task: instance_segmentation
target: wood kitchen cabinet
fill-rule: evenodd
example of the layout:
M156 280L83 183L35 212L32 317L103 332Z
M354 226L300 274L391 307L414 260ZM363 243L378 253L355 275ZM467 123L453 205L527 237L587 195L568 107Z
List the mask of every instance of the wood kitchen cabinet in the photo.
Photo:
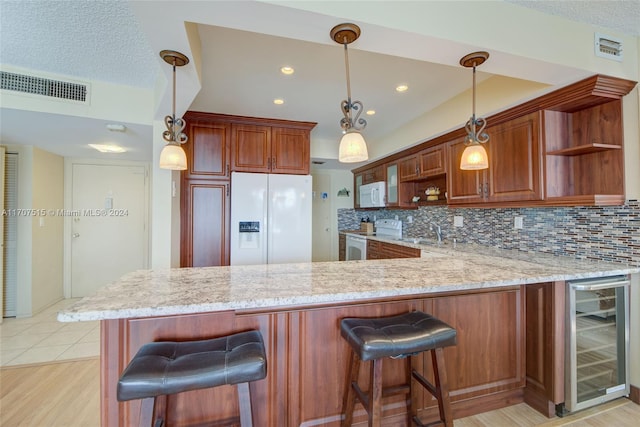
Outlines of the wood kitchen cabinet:
M232 127L231 170L239 172L297 174L305 175L309 173L310 147L310 129L302 129L246 124L234 124Z
M230 171L229 159L230 141L230 133L231 127L229 123L213 121L194 113L188 112L184 118L187 124L186 132L188 137L188 142L183 147L187 155L187 170L182 173L183 179L228 179Z
M183 146L187 156L187 170L181 172L181 238L180 267L193 267L229 265L230 253L229 243L230 227L230 175L232 171L298 174L309 174L310 132L316 123L255 118L189 111L185 114L187 141Z
M230 151L230 134L231 124L205 113L187 112L184 117L187 123L186 131L189 141L183 145L187 156L187 169L181 173L181 234L180 267L224 266L229 264L229 227L230 205L229 195L230 175L229 155Z
M420 257L421 253L420 249L375 240L367 239L367 260L378 259L409 258L415 258Z
M565 363L565 281L534 284L524 286L526 305L525 311L526 329L526 384L524 396L526 402L532 407L549 417L555 416L556 405L565 401L564 379Z
M446 160L446 144L440 144L435 146L427 148L417 153L401 159L398 161L399 165L399 177L400 181L414 181L446 173L447 167Z
M505 207L619 205L625 203L624 174L624 150L622 116L622 98L636 86L636 82L603 75L595 75L487 117L489 141L485 146L489 156L489 169L484 171L460 171L459 164L464 147L463 139L466 134L464 128L459 128L353 170L355 175L382 165L398 163L399 207L404 208L429 205L424 199L424 189L434 185L440 188L443 198L433 203L469 207ZM421 198L416 204L410 201L415 195ZM444 198L445 187L448 198Z
M449 204L460 204L498 202L516 202L542 200L541 140L540 133L540 113L536 112L487 128L490 139L485 145L489 160L489 169L474 171L464 171L459 168L460 160L465 147L463 137L448 144L449 167L447 188Z
M339 242L338 249L339 247L338 254L338 260L341 261L345 261L346 259L346 238L345 234L341 233L339 233L338 238L338 244Z
M575 111L544 111L544 120L546 159L545 172L547 180L547 199L557 204L568 203L601 204L624 204L624 161L622 115L622 100L617 99L612 101Z
M182 204L181 211L187 215L181 215L181 259L180 263L182 267L229 266L229 246L230 212L229 181L219 180L185 180L181 189Z

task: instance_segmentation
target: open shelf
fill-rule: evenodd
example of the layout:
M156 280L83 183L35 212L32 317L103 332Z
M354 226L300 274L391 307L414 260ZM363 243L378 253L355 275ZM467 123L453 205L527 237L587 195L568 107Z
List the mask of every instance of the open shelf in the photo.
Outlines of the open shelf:
M547 151L547 155L574 156L593 153L610 150L618 150L623 147L620 145L609 144L595 143L590 143L568 148L561 149L548 152Z

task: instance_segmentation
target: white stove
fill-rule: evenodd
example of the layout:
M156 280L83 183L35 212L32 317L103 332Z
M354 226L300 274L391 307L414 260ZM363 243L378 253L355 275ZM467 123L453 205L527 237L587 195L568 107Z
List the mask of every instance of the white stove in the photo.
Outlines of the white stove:
M381 236L400 239L402 236L402 220L386 219L380 219L375 222L375 232L376 236Z

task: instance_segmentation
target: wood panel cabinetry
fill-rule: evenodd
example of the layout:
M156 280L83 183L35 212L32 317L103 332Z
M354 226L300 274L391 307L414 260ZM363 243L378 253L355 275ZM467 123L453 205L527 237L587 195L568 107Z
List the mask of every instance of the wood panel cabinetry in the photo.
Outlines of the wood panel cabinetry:
M427 148L417 153L401 159L398 161L399 165L399 177L400 181L414 181L446 173L447 165L445 160L446 152L446 144L441 144Z
M567 202L594 204L619 204L624 202L624 157L622 127L622 101L619 99L574 112L544 110L544 119L546 159L547 201L558 203Z
M229 265L230 175L232 171L298 174L309 174L310 145L309 134L315 123L252 118L189 111L184 116L187 126L188 142L183 146L187 155L187 169L181 173L181 235L180 266L185 267Z
M232 129L231 167L232 171L245 172L295 174L309 174L310 146L309 129L302 129L245 124L233 124Z
M463 138L450 142L448 147L450 163L448 169L452 171L448 176L448 195L450 204L527 201L542 200L541 181L542 177L541 160L541 146L539 113L537 112L490 127L487 131L490 137L489 142L485 144L489 159L489 166L488 170L472 171L464 171L459 169L460 160L465 147Z
M526 376L525 401L531 406L551 418L555 413L555 406L565 401L564 381L565 349L565 282L554 282L529 285L525 287L526 313Z
M421 253L420 249L375 240L367 239L367 260L378 259L409 258L415 258L420 257Z
M434 184L442 190L446 186L448 198L439 202L452 205L475 206L563 206L586 205L619 205L625 202L624 175L624 151L622 117L622 98L635 87L636 82L602 75L595 75L486 118L490 139L486 146L489 158L489 169L484 171L460 171L459 166L463 148L464 128L459 128L377 161L354 170L354 175L375 166L396 162L398 166L399 196L398 207L416 207L424 202L411 203L412 196L424 196L424 189Z
M140 401L117 402L115 390L120 373L142 345L149 342L165 340L183 341L208 338L251 329L258 329L264 337L268 361L266 378L251 384L252 400L256 426L339 425L341 413L349 346L340 335L339 323L341 318L391 316L417 309L432 314L454 327L457 332L457 345L444 349L454 418L459 418L522 402L522 390L524 386L524 338L523 299L520 286L496 290L443 296L431 295L363 302L351 301L345 304L298 309L291 307L283 311L262 309L255 313L246 311L231 311L148 318L107 320L102 322L103 367L101 424L106 427L138 425ZM167 402L170 425L182 425L178 419L196 424L233 417L238 413L236 387L217 387L170 396ZM384 401L383 425L404 425L406 418L405 397L401 395ZM402 384L406 377L404 361L388 359L383 366L384 385ZM435 420L437 409L430 395L421 390L417 397L420 417L424 423ZM423 366L426 377L433 380L429 352L419 355L419 366ZM358 424L364 422L364 414L359 410L354 421ZM360 380L366 384L366 371L362 369Z
M229 235L230 201L229 197L230 175L229 155L230 149L230 124L223 121L213 120L204 113L187 112L186 116L188 143L183 145L187 156L187 170L182 172L181 191L181 234L180 267L219 266L229 264Z

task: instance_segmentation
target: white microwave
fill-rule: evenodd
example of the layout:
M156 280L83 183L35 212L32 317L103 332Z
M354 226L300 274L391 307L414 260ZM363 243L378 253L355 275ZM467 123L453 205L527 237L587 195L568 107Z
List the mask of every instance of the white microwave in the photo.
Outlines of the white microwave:
M381 181L382 182L376 182L360 186L360 208L377 207L385 207L386 183Z

